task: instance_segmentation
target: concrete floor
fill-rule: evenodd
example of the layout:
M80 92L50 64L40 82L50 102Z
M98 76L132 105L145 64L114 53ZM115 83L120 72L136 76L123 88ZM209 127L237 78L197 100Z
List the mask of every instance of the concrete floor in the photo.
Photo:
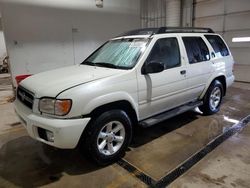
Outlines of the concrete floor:
M250 123L242 132L233 136L216 148L213 152L209 154L201 161L189 171L170 185L173 187L180 188L190 187L194 188L209 187L240 187L245 188L250 187L250 151L249 147L250 143Z
M0 75L0 110L1 114L0 123L0 187L114 187L145 187L147 186L133 175L117 164L101 168L94 165L85 160L77 150L61 150L50 147L40 143L30 138L19 122L15 115L11 101L11 88L8 82L8 75ZM212 116L201 116L197 111L191 111L173 118L153 127L145 129L140 128L135 130L135 137L124 159L156 181L159 180L193 155L215 138L224 132L240 119L250 114L250 84L236 83L228 91L227 95L224 99L223 104L219 113ZM169 187L250 187L250 164L249 160L250 156L250 127L247 126L242 132L233 136L227 140L210 153L183 175L174 181Z

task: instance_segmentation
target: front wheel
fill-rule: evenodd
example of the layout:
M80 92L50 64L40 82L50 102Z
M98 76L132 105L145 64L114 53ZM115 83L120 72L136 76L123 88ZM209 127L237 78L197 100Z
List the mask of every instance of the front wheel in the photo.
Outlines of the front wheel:
M103 113L90 123L84 136L86 138L82 139L85 140L83 144L82 151L87 153L90 158L100 165L104 165L109 164L114 162L123 156L130 142L132 135L132 127L131 122L129 118L125 112L121 110L112 110Z
M203 100L203 105L198 108L203 112L204 115L211 115L218 112L220 108L221 103L223 94L223 87L220 81L216 80L212 82L207 91Z

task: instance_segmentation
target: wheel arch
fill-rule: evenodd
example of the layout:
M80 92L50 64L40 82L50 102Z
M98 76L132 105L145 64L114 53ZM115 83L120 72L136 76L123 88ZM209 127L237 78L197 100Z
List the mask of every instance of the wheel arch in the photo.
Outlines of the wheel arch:
M227 95L226 94L227 86L226 81L226 77L223 75L217 77L212 81L216 80L220 81L223 87L223 96Z
M216 77L215 77L208 82L210 84L207 84L203 92L200 97L201 100L205 95L210 85L216 80L220 81L223 87L223 96L227 95L226 94L227 86L226 82L226 78L225 75L222 74L220 75Z
M79 146L86 141L84 141L86 136L86 135L89 130L91 122L95 119L93 118L96 117L107 111L116 109L125 111L126 113L129 117L133 126L134 125L136 126L138 123L138 119L137 114L135 110L129 101L125 100L120 100L118 101L112 102L99 106L94 109L88 114L85 116L91 117L91 119L84 130L83 131L81 137L78 142L78 146Z
M107 111L116 109L118 110L122 110L126 112L130 119L133 124L136 123L138 123L138 119L137 114L135 110L129 101L125 100L118 100L120 101L111 102L100 106L91 111L90 116L92 118L98 116L103 113Z

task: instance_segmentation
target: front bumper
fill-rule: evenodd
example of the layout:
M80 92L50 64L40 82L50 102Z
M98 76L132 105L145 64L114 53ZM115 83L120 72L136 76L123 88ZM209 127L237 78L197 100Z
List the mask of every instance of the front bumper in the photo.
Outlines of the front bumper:
M37 140L52 146L59 148L68 149L72 149L76 147L81 136L83 131L87 125L90 120L90 118L71 119L58 119L46 117L43 117L33 113L30 109L25 106L18 100L16 100L14 104L16 112L25 128L26 128L29 135L33 138ZM38 128L40 128L51 131L54 135L54 142L51 142L44 139L40 137L38 132Z

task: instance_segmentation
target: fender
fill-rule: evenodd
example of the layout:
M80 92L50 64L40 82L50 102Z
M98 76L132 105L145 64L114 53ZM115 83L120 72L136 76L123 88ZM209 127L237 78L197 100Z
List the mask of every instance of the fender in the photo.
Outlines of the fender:
M207 83L202 93L199 98L200 99L202 99L206 93L207 90L210 85L214 79L220 76L222 76L226 77L224 72L221 72L217 73L219 72L214 72L207 82Z
M83 114L88 114L92 112L95 109L103 105L118 101L124 100L129 102L134 109L136 113L137 118L139 118L138 106L138 102L133 99L129 94L125 92L119 91L120 92L115 92L100 96L91 100L91 101L86 104L83 110Z

